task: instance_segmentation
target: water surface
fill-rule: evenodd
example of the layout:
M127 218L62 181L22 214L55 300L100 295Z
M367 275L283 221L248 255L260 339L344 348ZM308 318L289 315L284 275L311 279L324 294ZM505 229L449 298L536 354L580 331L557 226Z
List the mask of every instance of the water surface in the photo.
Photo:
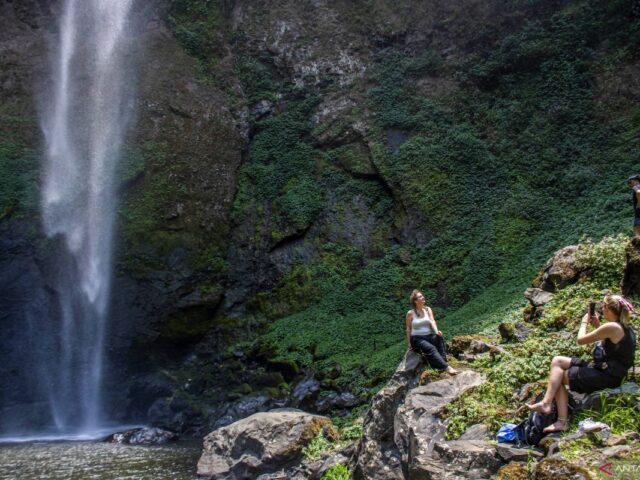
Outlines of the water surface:
M0 480L83 480L87 479L114 480L194 480L196 476L196 467L203 443L197 441L182 441L166 445L149 447L121 445L98 442L34 442L10 444L0 444Z

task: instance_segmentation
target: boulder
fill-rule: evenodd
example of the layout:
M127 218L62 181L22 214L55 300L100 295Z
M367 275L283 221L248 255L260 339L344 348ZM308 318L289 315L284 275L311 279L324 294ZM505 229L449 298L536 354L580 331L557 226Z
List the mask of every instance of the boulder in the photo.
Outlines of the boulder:
M293 396L296 402L299 404L305 401L314 399L317 395L321 387L320 382L312 377L307 377L298 383L295 387L293 391Z
M497 474L496 479L499 480L529 480L529 470L526 463L522 462L512 462L502 467L501 467Z
M480 337L468 335L463 336L455 336L452 340L447 352L449 354L458 357L465 355L475 355L490 351L491 345L486 341L487 337Z
M539 462L534 466L531 478L534 480L556 480L560 479L583 480L591 480L592 476L584 467L577 465L569 461L559 457L549 457Z
M545 291L554 293L557 289L561 289L568 285L577 281L580 275L585 269L576 258L576 254L579 249L579 245L571 245L563 248L555 253L552 258L548 260L536 282L535 286Z
M419 355L412 351L408 351L386 386L373 397L369 410L365 416L363 424L363 434L358 445L354 467L354 479L391 480L404 478L402 471L399 452L394 440L394 418L398 407L404 399L407 392L417 384L420 366L422 361Z
M524 295L530 302L535 308L544 307L553 297L553 293L548 292L543 290L539 288L534 288L532 287L525 290Z
M158 445L178 440L178 435L173 432L156 428L150 428L144 427L128 430L129 431L115 433L106 438L104 442L113 443L135 445Z
M607 389L594 392L580 399L577 395L573 398L577 400L577 411L584 410L601 411L603 401L609 403L610 400L621 395L640 395L640 388L635 382L628 382L615 389Z
M485 379L480 373L470 370L461 371L458 375L415 388L408 393L404 402L398 409L394 419L394 440L401 455L402 461L406 464L410 463L410 458L414 460L424 456L430 456L434 444L442 440L446 430L446 424L439 414L450 402L470 389L480 385Z
M498 327L500 335L501 335L502 341L506 342L512 340L522 342L528 337L531 332L531 329L526 327L523 323L519 322L514 323L508 322L502 322Z
M321 413L334 409L339 409L350 408L358 404L358 399L351 392L344 392L340 394L333 392L331 394L316 401L315 406L317 411Z
M303 448L326 426L331 426L331 421L326 417L309 414L298 410L289 409L280 411L260 412L214 431L205 437L203 451L197 466L198 476L210 479L223 479L228 480L256 478L264 474L273 474L299 464L303 456Z
M255 413L267 411L270 407L270 398L264 395L257 395L243 398L229 405L224 409L222 414L218 417L213 425L214 429L220 428L228 425L240 419L245 418Z
M453 441L435 443L432 454L428 456L422 455L412 460L409 471L409 477L414 480L469 479L486 479L497 473L504 463L497 455L495 447L489 442L477 440L457 440Z

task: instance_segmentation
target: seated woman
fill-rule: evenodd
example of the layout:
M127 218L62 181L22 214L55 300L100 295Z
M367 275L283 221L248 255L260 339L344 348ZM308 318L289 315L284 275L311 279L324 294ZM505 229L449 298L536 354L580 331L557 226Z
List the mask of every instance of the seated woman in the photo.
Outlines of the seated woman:
M581 393L589 393L601 389L618 387L634 363L635 349L635 335L629 324L630 313L634 312L633 307L627 300L618 295L606 295L603 304L603 315L607 322L601 325L598 315L585 314L582 319L577 338L577 343L582 345L601 341L604 353L604 362L587 362L576 357L557 356L552 359L548 386L544 397L540 402L527 405L531 410L548 414L552 408L552 400L556 401L558 417L555 423L544 429L547 433L563 431L567 428L568 408L568 392L563 385L568 385L569 389ZM587 327L591 322L596 329L587 334Z
M419 290L414 290L409 298L414 308L407 312L406 319L406 329L408 345L408 349L424 355L431 367L439 371L445 371L450 374L454 375L459 373L449 365L446 360L446 354L444 341L442 337L442 333L438 328L431 308L425 306L425 298Z

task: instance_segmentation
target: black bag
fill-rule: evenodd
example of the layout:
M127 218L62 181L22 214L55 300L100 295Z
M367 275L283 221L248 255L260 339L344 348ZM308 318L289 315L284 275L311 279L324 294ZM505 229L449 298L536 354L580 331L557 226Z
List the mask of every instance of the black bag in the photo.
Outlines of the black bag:
M543 430L557 421L557 407L554 399L551 406L551 412L548 414L537 412L531 412L529 417L515 427L517 437L520 443L527 446L537 446L543 437L547 435ZM569 394L568 411L568 421L572 414L576 406L573 399ZM543 399L546 392L543 392L534 399L535 404ZM558 388L564 388L562 385Z

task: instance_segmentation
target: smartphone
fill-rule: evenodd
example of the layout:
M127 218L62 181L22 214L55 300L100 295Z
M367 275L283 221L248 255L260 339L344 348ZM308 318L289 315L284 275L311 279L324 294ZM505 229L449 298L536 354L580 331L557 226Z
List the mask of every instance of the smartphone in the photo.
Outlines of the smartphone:
M589 305L589 316L592 317L595 315L595 311L596 303L594 302L590 302Z

